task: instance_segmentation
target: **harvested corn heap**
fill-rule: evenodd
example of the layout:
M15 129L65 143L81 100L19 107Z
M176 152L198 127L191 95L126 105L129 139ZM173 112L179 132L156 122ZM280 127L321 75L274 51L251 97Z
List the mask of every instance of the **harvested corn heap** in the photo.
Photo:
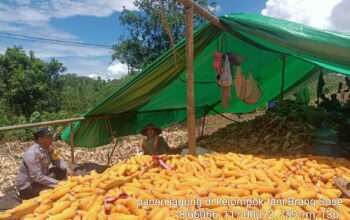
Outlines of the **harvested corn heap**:
M282 158L277 158L229 153L227 154L209 154L198 156L162 155L159 160L152 160L152 156L135 156L122 163L118 163L101 174L93 172L88 176L83 176L72 177L54 189L41 192L39 197L25 201L19 206L0 215L0 219L62 219L115 219L119 220L156 219L314 219L337 219L346 220L350 219L350 199L343 198L340 190L336 189L333 181L337 176L350 180L349 160L314 156L299 158L294 157Z
M314 127L309 124L308 123L305 117L305 111L315 108L297 103L291 100L286 100L281 102L273 109L267 110L266 114L249 121L240 123L233 123L221 129L209 136L201 137L198 142L198 146L205 147L214 151L223 153L232 152L248 154L267 154L282 155L309 154L313 152L312 144Z
M313 129L310 125L301 125L296 121L287 121L277 116L273 117L266 115L265 116L261 116L251 121L235 124L231 124L226 127L221 129L209 136L202 137L198 141L198 146L204 147L214 151L223 153L232 152L248 154L272 154L276 155L281 154L285 155L306 154L312 153L313 149L312 145Z

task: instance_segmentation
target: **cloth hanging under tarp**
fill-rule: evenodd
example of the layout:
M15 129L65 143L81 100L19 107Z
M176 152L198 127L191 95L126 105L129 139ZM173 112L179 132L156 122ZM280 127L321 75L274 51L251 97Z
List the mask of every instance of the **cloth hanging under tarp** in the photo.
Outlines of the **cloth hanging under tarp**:
M229 104L229 100L231 99L231 95L232 77L232 73L230 65L230 62L227 54L226 53L223 67L223 71L220 78L219 85L221 86L222 90L222 105L223 109L224 109L228 108Z
M244 78L241 67L237 65L237 72L236 77L234 81L236 92L237 97L242 101L248 104L256 104L259 100L259 99L262 95L262 93L259 87L254 78L253 74L250 72L247 79Z

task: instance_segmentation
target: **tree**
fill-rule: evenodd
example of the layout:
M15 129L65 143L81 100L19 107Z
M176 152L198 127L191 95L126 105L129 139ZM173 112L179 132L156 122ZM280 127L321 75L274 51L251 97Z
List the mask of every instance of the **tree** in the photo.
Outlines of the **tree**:
M127 64L129 73L134 73L144 68L146 65L151 63L172 46L168 33L166 32L162 22L162 13L165 21L175 43L176 42L185 37L185 25L184 8L175 0L161 0L157 1L151 0L135 0L134 4L140 11L132 11L124 8L119 18L122 25L126 27L128 34L121 37L118 44L114 45L114 52L112 56L112 61L117 59L121 62ZM216 3L208 4L208 0L197 0L196 2L204 7L212 13L215 11ZM194 26L197 27L203 24L205 20L195 15L194 22Z
M65 67L60 63L53 59L49 62L45 62L35 57L34 52L30 51L29 57L21 47L13 47L6 50L5 54L0 55L0 77L1 93L7 104L14 113L18 115L23 114L28 120L34 111L41 111L43 108L50 112L59 111L61 102L60 93L62 89L62 85L58 80L59 74L65 71ZM5 87L5 91L1 89Z

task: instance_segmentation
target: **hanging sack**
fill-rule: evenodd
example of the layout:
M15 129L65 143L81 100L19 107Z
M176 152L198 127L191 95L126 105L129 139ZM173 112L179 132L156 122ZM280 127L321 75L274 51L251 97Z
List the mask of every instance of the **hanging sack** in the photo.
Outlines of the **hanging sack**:
M236 93L237 97L241 100L243 100L245 95L245 80L243 75L242 70L240 66L237 66L237 71L236 76L234 81Z
M222 67L223 53L219 52L215 52L214 55L214 62L213 66L217 73L222 71Z
M223 69L223 71L220 78L219 85L222 87L231 87L232 83L232 76L230 64L229 60L227 55L226 54Z
M232 75L230 63L227 55L225 55L225 59L223 69L223 71L220 78L219 84L222 88L222 108L225 109L229 106L229 101L231 98L231 91L232 79Z
M216 71L216 82L218 86L219 84L219 83L222 71L222 67L223 53L219 52L215 52L214 55L214 62L213 66Z
M217 40L217 44L216 51L214 54L214 59L213 68L215 69L216 75L216 82L219 87L221 87L220 84L221 75L223 71L223 63L224 55L222 52L226 37L226 36L225 32L222 36L221 42L221 46L219 49L219 37Z
M243 101L248 104L256 104L261 96L262 96L262 94L259 87L254 78L253 74L250 72L247 80L245 80L245 83L246 87L244 99Z

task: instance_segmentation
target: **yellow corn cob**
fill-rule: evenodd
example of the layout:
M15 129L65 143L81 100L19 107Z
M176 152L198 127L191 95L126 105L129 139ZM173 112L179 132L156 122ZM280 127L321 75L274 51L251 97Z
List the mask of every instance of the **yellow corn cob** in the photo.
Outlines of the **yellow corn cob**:
M129 210L123 205L122 204L118 204L112 208L111 213L116 213L127 214L131 214Z
M64 196L65 195L67 195L71 190L71 188L67 186L68 187L61 188L55 191L50 197L50 199L54 201Z
M78 208L79 206L79 209L86 211L88 211L93 204L96 198L97 198L97 194L95 194L90 197L86 197L80 200L79 204Z
M99 187L104 190L108 191L110 189L120 186L126 182L126 179L125 178L121 178L117 177L117 178L111 180L107 180L109 181L103 183L99 183Z
M335 209L340 212L338 213L343 216L344 216L345 219L350 219L350 215L349 210L346 206L342 205L338 205L334 206L334 208Z
M12 216L15 219L19 219L21 217L31 213L38 207L39 207L39 203L37 202L33 199L25 201L23 203L13 209L8 211Z
M34 213L39 214L45 213L47 211L53 207L53 203L51 202L47 202L46 204L42 204L34 210Z
M312 190L308 190L310 191L303 191L303 192L296 195L295 198L300 199L316 199L317 197L317 193L314 191Z
M117 171L117 175L119 176L123 176L127 168L127 164L121 164L118 170Z
M319 192L321 193L327 197L331 199L334 199L339 198L340 194L341 196L341 191L336 189L325 189L321 187L320 189L319 187Z
M259 189L260 186L257 184L245 184L243 185L237 185L238 190L239 189L250 190L250 191Z
M108 218L108 216L103 209L98 213L97 219L100 220L107 220Z
M0 219L6 220L10 220L14 219L11 214L7 212L7 214L5 211L4 213L0 213Z
M139 209L137 206L137 200L134 198L128 197L130 198L127 198L126 202L127 206L131 213L131 214L138 215L139 215L140 210Z
M90 196L95 193L93 192L80 192L82 193L78 193L73 196L78 199Z
M99 195L94 202L92 206L88 211L85 217L86 217L87 220L97 220L98 214L100 211L101 210L104 199L104 197L103 195Z
M49 217L48 220L65 220L69 219L74 218L74 217L76 214L77 208L75 207L71 207L66 209L60 213L56 215L52 216Z
M138 217L135 215L126 214L118 213L114 213L108 216L108 220L117 220L115 219L122 220L138 220Z
M71 201L60 201L62 202L57 202L54 204L52 209L48 210L48 214L51 215L55 215L61 212L65 209L71 206Z
M269 186L261 186L256 190L260 193L269 193L274 194L276 191L277 190L273 187Z
M236 177L240 177L245 174L241 172L243 171L236 170L232 170L224 169L223 171L223 175L226 177L231 177L231 176Z

